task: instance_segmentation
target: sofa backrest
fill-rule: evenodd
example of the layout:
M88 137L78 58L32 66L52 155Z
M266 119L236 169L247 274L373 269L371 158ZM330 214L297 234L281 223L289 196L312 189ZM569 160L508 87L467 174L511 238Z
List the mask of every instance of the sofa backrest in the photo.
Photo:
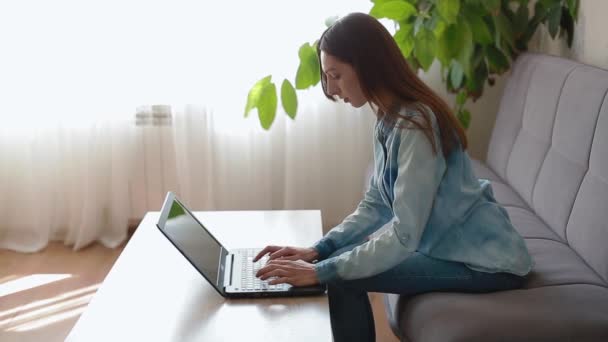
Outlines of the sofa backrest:
M516 60L502 97L488 152L487 164L513 188L536 214L584 259L604 280L608 281L608 196L608 71L554 56L528 53L522 55Z

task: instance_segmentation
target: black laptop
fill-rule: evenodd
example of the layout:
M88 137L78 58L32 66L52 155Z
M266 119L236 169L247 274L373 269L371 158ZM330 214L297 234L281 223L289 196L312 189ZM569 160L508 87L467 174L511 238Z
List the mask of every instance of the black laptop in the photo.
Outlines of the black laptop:
M256 277L254 273L266 263L268 256L266 256L254 264L252 260L262 248L235 249L227 250L186 207L176 197L174 193L169 192L163 205L157 226L164 235L222 296L230 298L279 297L313 295L324 294L325 286L321 285L302 287L295 287L288 284L271 285L267 282L273 278L263 281Z

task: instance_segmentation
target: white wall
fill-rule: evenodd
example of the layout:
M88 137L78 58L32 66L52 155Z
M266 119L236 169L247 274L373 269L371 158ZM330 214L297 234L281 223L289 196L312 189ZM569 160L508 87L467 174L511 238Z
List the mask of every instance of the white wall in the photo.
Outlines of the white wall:
M546 29L540 30L535 37L534 45L531 47L534 51L538 51L554 55L558 55L603 68L608 69L608 23L606 20L606 13L608 13L608 1L602 0L581 0L578 21L575 26L575 33L571 50L569 50L565 41L557 40L552 40Z
M608 12L608 0L581 0L578 22L576 23L572 49L568 49L567 44L561 40L552 40L544 26L539 28L532 40L530 46L530 51L539 52L561 56L603 68L608 69L608 22L605 17ZM483 96L475 103L467 103L467 107L472 111L472 121L468 130L469 144L469 153L473 158L485 160L490 136L494 125L496 115L505 81L510 73L505 73L492 88L486 85ZM446 91L440 75L439 64L435 63L428 72L420 76L447 101L450 105L454 106L454 96Z

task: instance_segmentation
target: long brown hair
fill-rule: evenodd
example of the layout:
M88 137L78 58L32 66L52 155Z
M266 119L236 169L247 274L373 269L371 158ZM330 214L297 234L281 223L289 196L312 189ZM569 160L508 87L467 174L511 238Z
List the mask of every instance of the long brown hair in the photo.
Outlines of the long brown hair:
M337 21L322 34L317 46L317 54L320 61L321 50L352 66L357 74L363 92L367 99L377 107L374 111L378 119L388 119L396 122L397 118L402 118L424 132L432 145L434 153L437 153L437 146L433 132L430 109L435 115L439 130L443 155L446 159L453 149L460 145L462 149L467 149L467 138L464 130L448 105L412 71L393 38L383 25L373 17L363 13L351 13ZM399 109L403 106L417 110L422 115L422 120L400 114ZM327 81L321 65L320 69L323 92L331 101L337 100L327 92Z

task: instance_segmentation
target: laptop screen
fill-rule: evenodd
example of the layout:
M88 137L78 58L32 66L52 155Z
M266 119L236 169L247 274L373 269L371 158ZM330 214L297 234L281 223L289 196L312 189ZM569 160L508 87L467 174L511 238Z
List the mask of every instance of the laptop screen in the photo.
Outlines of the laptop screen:
M171 206L166 220L164 226L159 226L167 236L189 261L210 281L215 284L222 284L218 279L218 268L221 256L222 247L192 215L189 211L180 204L177 200L173 199L170 203L164 203Z

